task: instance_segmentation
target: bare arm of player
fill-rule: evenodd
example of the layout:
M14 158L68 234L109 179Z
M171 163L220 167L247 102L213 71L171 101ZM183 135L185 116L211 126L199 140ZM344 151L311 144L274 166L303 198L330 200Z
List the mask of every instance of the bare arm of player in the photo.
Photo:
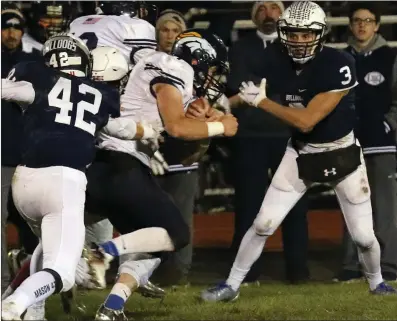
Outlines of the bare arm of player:
M124 140L129 140L152 139L156 139L159 135L159 131L156 131L151 125L147 124L136 123L134 120L125 118L109 118L108 124L102 129L104 133L117 138Z
M29 105L34 101L35 97L35 92L31 83L24 81L14 81L7 79L2 79L1 99L18 103L18 104Z
M210 137L224 134L226 136L234 136L237 130L237 121L232 117L227 118L225 117L218 122L205 122L185 117L185 113L183 107L182 95L178 89L171 85L163 83L159 83L152 86L157 99L157 104L165 126L165 129L171 136L187 140L197 140Z
M310 132L317 123L318 123L334 110L340 101L350 90L344 90L346 91L328 92L318 94L311 100L306 108L299 109L283 106L267 98L263 99L257 106L270 113L303 132Z

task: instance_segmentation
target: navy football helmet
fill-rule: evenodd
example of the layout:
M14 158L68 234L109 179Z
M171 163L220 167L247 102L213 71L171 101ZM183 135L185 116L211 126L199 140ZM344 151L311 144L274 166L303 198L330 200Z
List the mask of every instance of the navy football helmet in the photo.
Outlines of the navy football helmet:
M177 36L176 40L171 51L171 55L175 56L187 62L194 69L194 88L196 96L201 97L206 97L212 104L223 94L225 87L221 79L229 73L229 69L227 49L222 40L216 35L204 30L194 29L188 29Z

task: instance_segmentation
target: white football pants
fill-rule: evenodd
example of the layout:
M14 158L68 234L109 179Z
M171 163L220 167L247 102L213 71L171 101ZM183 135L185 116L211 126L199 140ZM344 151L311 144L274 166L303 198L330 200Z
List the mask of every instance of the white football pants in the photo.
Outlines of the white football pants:
M269 236L273 234L289 212L304 194L310 186L310 185L299 178L297 163L296 164L297 153L289 143L284 156L274 176L270 186L266 194L258 214L254 222L254 229L257 234ZM362 162L358 169L340 181L334 183L333 186L348 228L352 238L358 246L365 249L371 247L373 242L377 242L373 229L372 210L370 199L370 188L368 182L365 163L361 154Z
M82 172L71 168L58 166L42 168L30 168L18 165L12 181L12 190L15 206L31 227L33 231L41 240L43 251L43 267L56 271L60 276L63 282L63 291L67 291L74 285L76 268L83 250L85 233L84 220L85 193L87 182L86 175Z

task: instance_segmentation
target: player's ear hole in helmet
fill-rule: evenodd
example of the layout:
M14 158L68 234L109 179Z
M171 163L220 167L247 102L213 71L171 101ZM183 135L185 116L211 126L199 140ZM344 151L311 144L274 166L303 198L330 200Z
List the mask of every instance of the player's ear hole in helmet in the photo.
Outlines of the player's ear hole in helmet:
M292 58L294 62L303 64L312 59L318 52L322 50L324 44L327 31L326 15L321 7L315 3L308 1L303 1L299 2L295 2L289 7L285 11L277 22L277 28L278 36L282 45L284 46L287 52Z
M96 10L95 8L97 14L114 15L118 16L123 15L131 17L137 17L147 21L154 25L158 15L158 9L156 5L148 3L145 1L96 1Z
M229 72L228 58L227 49L222 40L216 35L205 30L193 29L188 29L178 35L171 51L171 55L175 56L187 62L194 70L194 84L195 95L199 97L206 97L210 103L214 103L224 92L225 86L222 80Z
M92 66L92 59L91 54L88 48L82 40L69 33L61 33L53 36L45 42L43 47L42 52L46 65L53 68L78 77L84 77L91 78Z
M105 46L103 47L98 47L91 51L93 61L92 74L92 80L101 82L105 82L109 85L116 87L122 95L129 76L130 70L128 61L125 57L118 49L110 47Z

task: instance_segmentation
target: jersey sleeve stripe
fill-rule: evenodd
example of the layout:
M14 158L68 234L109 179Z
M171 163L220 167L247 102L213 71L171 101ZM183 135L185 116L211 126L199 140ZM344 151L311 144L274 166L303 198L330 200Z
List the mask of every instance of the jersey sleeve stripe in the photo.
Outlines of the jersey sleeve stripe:
M182 87L183 90L184 88L185 87L181 84L172 79L163 76L159 76L154 78L153 78L150 83L150 91L153 97L156 98L156 95L152 87L156 84L163 83L171 85L175 87L179 90L178 85Z
M124 39L123 42L148 42L152 43L157 44L157 41L156 40L148 39Z
M328 92L339 92L351 89L357 86L359 84L356 80L356 83L353 85L346 88L343 88L331 90Z
M181 79L177 77L163 71L161 71L161 74L165 75L164 76L174 80L177 82L181 83L181 84L184 88L185 84L185 82Z
M157 41L152 39L146 38L127 38L123 40L128 41L146 41L157 42Z
M157 44L147 43L137 43L127 42L123 42L123 44L130 46L138 46L136 47L144 46L152 48L156 48L157 46Z

